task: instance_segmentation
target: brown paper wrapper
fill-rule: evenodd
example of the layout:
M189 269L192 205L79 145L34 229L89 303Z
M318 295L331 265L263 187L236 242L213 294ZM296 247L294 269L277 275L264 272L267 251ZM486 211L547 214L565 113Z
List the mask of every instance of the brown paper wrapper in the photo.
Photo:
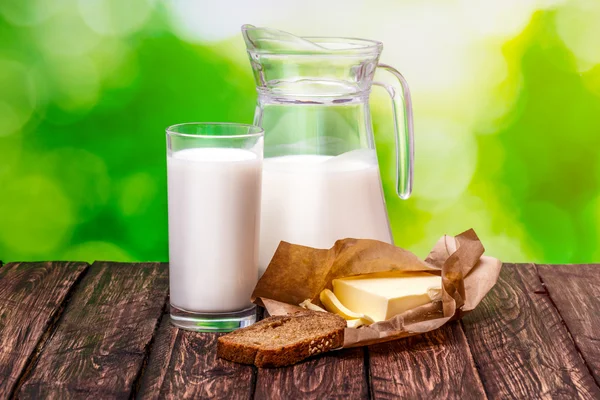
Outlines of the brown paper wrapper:
M346 328L343 348L374 344L435 330L451 320L458 319L475 308L497 281L502 263L496 258L483 256L484 248L472 228L455 237L445 235L436 244L426 259L422 261L411 252L392 245L374 240L362 239L345 239L337 241L331 249L318 249L281 242L271 262L255 288L252 297L252 301L266 308L270 315L282 315L291 314L303 309L297 305L307 299L320 306L319 295L324 288L332 289L332 279L372 273L396 271L413 272L427 272L439 274L442 280L442 300L411 309L390 319L358 328Z

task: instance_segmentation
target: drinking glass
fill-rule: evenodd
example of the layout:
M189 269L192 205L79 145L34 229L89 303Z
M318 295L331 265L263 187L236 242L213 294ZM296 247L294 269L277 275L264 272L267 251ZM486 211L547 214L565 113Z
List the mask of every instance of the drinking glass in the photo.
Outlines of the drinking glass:
M220 332L229 331L253 324L256 319L256 309L249 299L258 279L258 250L263 150L263 130L258 126L230 123L187 123L171 126L167 130L168 219L169 225L170 319L174 325L187 330Z

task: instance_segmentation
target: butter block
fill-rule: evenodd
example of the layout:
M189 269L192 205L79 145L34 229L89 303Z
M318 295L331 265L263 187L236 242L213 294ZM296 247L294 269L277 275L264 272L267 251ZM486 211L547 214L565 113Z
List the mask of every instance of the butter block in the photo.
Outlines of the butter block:
M386 273L363 275L348 278L334 279L332 283L334 294L343 305L354 312L367 315L375 321L382 321L390 318L407 310L429 303L434 300L441 300L441 277L427 273L399 273Z

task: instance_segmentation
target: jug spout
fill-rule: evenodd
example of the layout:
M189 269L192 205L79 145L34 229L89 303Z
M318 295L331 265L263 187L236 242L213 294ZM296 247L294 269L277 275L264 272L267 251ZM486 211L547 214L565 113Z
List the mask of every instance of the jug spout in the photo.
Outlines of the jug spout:
M380 42L370 40L335 37L300 37L280 30L244 25L242 31L255 78L259 95L274 95L278 97L290 98L351 96L361 94L368 95L382 47Z
M256 53L265 52L276 52L282 54L290 54L306 52L313 52L318 53L327 50L313 42L286 32L270 28L258 27L247 24L242 26L242 32L247 48L248 52Z

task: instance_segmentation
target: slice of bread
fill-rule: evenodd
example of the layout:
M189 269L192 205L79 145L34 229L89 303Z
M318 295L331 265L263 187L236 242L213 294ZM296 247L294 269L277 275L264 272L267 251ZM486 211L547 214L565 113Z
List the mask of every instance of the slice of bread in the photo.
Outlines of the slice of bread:
M253 364L259 367L279 367L294 364L311 356L341 347L343 343L343 335L346 322L343 318L328 312L305 311L285 316L273 316L262 320L249 327L243 328L218 338L217 352L218 356L227 360L245 364Z

